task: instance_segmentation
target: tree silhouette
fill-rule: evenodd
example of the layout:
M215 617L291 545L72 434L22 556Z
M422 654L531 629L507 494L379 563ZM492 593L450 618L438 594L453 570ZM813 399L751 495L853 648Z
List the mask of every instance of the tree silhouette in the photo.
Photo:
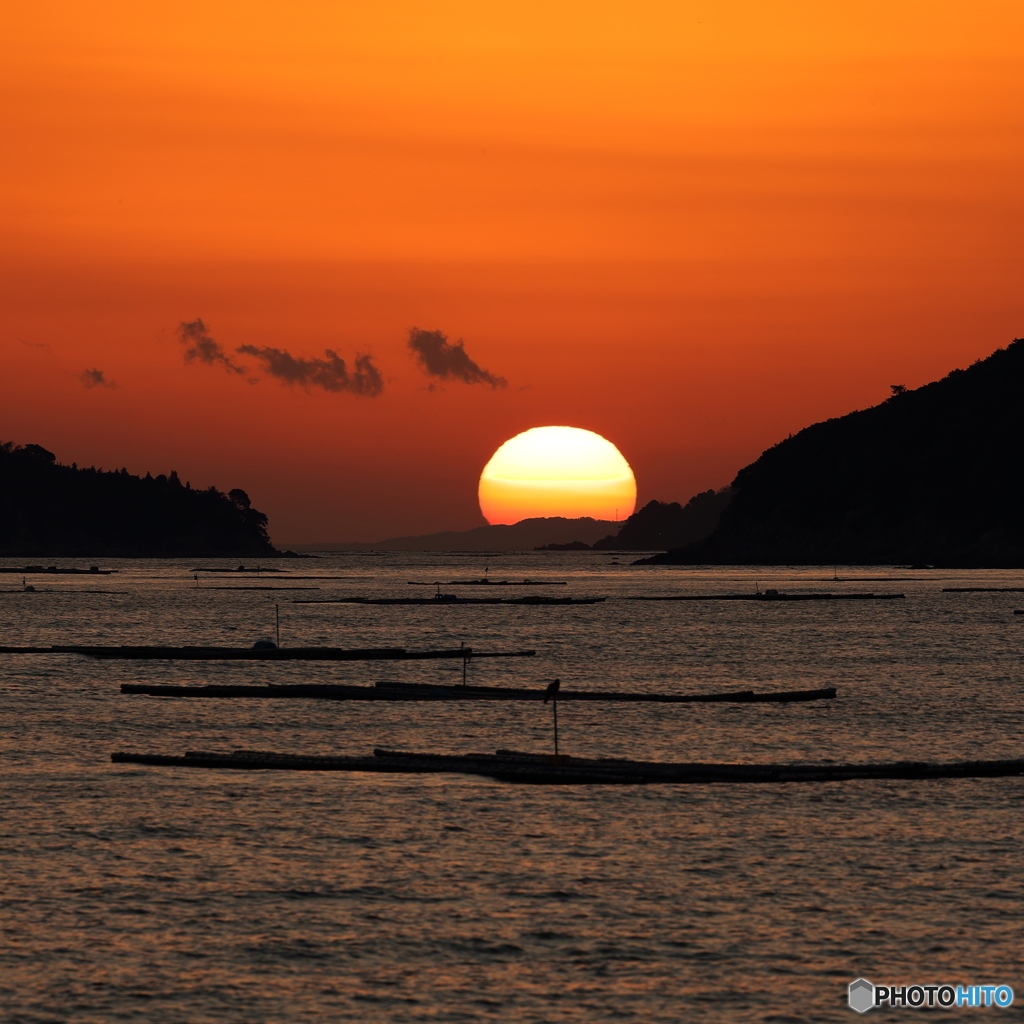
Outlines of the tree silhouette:
M226 495L213 486L203 491L181 483L177 473L139 478L122 469L110 472L60 465L54 454L37 445L0 442L0 555L64 557L271 556L278 554L269 541L266 515L253 508L245 491L235 489Z

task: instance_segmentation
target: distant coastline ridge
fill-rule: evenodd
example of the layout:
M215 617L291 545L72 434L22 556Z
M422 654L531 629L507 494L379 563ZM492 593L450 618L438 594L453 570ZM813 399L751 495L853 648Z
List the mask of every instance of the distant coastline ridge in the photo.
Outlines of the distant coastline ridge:
M618 532L588 544L578 539L571 543L548 543L540 550L648 551L676 547L707 537L716 529L722 512L729 505L732 495L729 487L718 490L709 490L697 494L684 505L674 502L650 501L621 524Z
M591 518L542 517L525 519L510 525L488 525L464 531L447 531L424 535L395 537L373 542L329 543L292 545L299 551L517 551L540 550L650 551L679 545L705 537L715 530L721 512L732 498L729 488L710 490L696 495L685 505L652 501L623 521L596 520Z
M400 536L373 542L330 543L294 545L300 551L372 551L376 550L409 551L515 551L532 550L542 545L564 543L580 540L591 542L599 540L621 524L612 521L598 520L587 517L572 519L556 517L526 519L511 525L488 525L464 531L447 531L419 536Z
M55 454L38 445L0 442L0 556L29 557L282 557L269 540L266 515L251 507L249 496L239 488L225 494L215 487L199 490L181 482L176 474L140 477L128 473L126 469L109 471L58 464Z
M878 405L810 426L775 445L738 473L732 485L733 496L714 534L637 563L659 565L756 564L907 564L954 568L1024 568L1024 474L1020 471L1024 438L1024 340L1018 339L984 359L915 390L892 384L893 396Z

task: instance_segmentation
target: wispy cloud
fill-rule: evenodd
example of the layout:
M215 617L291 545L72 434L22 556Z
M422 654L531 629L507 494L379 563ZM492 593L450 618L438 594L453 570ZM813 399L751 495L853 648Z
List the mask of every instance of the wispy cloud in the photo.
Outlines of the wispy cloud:
M263 369L269 374L287 384L297 384L305 388L316 387L328 392L338 392L347 391L361 396L372 397L379 395L383 389L383 375L374 365L370 356L362 355L356 356L351 373L344 360L331 350L326 350L324 359L315 358L309 359L297 358L287 351L271 347L258 348L249 344L238 347L237 352L255 357L263 364Z
M107 379L104 371L95 368L83 370L77 377L86 388L104 387L109 388L115 388L118 386L114 381Z
M184 356L186 362L200 361L209 365L221 364L229 372L244 376L246 368L237 364L227 355L220 344L211 337L203 320L198 318L190 322L181 322L176 332L179 340L186 348Z
M505 388L508 382L503 378L496 376L478 366L466 353L462 339L453 344L449 343L445 334L438 330L428 331L413 326L409 331L408 344L422 370L428 375L442 379L456 379L468 384L484 384L494 388Z

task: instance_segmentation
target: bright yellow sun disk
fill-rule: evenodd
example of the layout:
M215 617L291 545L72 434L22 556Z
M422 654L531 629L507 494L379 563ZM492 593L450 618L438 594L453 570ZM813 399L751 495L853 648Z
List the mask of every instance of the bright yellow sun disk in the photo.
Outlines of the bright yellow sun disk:
M592 431L562 426L550 426L530 429L505 442L494 454L484 469L479 483L479 499L482 513L490 524L511 524L527 518L560 516L568 518L623 519L633 513L636 499L636 482L630 466L614 444Z

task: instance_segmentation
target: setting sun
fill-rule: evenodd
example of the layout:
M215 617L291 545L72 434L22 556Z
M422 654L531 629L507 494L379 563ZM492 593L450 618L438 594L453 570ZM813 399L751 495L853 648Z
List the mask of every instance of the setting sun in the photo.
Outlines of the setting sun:
M589 517L608 520L623 519L633 513L636 497L636 482L630 466L614 444L592 431L564 426L550 426L531 429L517 435L499 447L485 467L480 479L479 498L482 513L490 524L511 524L527 518L559 516L569 518Z

